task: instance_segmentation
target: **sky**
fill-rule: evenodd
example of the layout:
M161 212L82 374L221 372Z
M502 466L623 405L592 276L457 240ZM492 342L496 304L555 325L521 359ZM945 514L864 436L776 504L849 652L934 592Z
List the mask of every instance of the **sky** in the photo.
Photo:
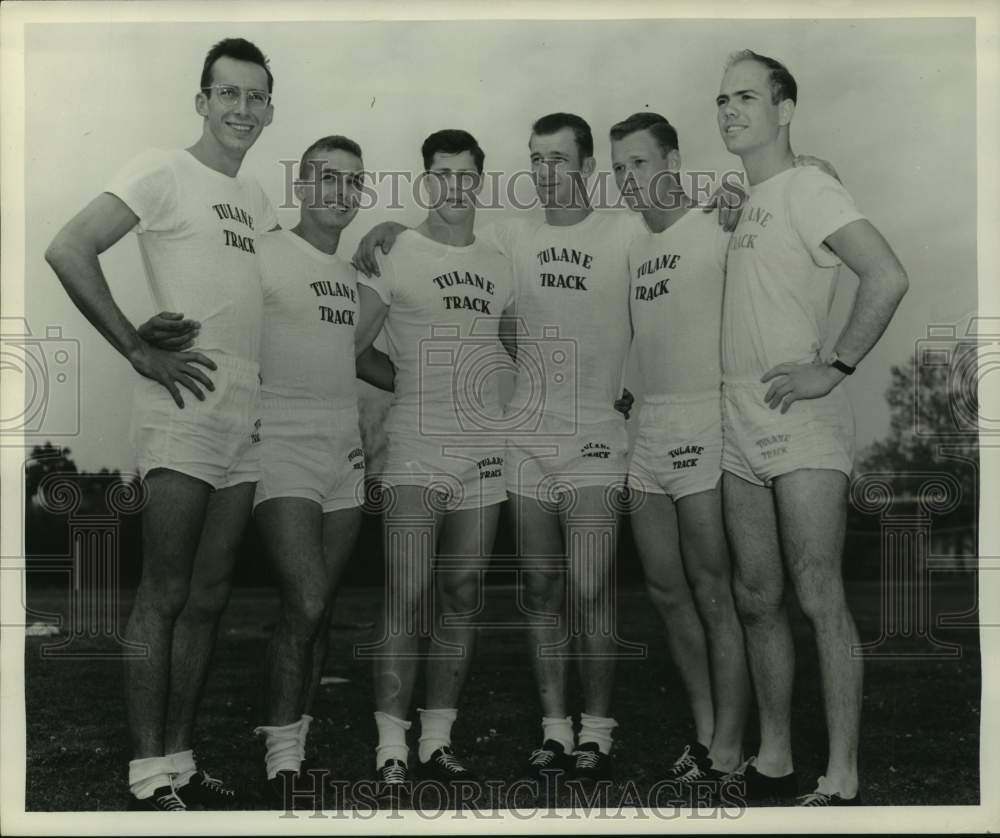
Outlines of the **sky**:
M285 193L283 160L294 160L313 139L332 133L346 134L361 143L369 170L417 170L420 143L431 131L454 126L472 131L486 151L486 168L512 172L527 166L527 140L533 119L556 110L584 115L594 130L598 169L610 170L608 128L637 109L661 112L677 127L685 170L723 172L739 168L739 161L725 150L716 128L714 100L727 54L748 47L786 62L799 83L799 101L791 133L793 149L831 161L861 210L890 242L908 272L911 288L884 337L846 384L855 407L859 446L881 437L889 430L884 395L891 365L906 363L930 325L956 323L977 309L976 193L977 182L975 33L972 19L729 20L345 22L30 24L25 32L25 316L33 338L78 354L79 364L53 398L42 437L69 446L80 468L132 468L128 432L133 372L73 307L42 256L57 229L104 188L118 168L144 149L187 147L201 135L194 100L204 53L218 39L237 35L251 39L268 54L275 77L275 117L244 161L243 172L256 176L277 204ZM133 235L126 237L101 258L112 293L135 324L154 313ZM400 211L377 207L362 211L342 239L341 253L348 256L365 230L388 218L414 225L422 213L408 198ZM833 322L843 323L854 285L844 269ZM288 207L279 211L281 226L292 227L298 212ZM68 413L75 410L76 380L79 387L79 431ZM642 394L631 367L628 385Z

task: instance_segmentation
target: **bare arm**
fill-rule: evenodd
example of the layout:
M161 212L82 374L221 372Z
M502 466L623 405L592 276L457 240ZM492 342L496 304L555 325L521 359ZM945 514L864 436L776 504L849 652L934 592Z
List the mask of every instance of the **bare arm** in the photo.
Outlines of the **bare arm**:
M370 288L359 283L358 287L359 299L359 313L358 324L355 331L355 345L356 357L360 357L364 352L370 348L381 330L389 310L389 306Z
M140 337L148 343L157 348L174 351L186 349L193 345L200 331L200 323L184 318L183 313L162 311L155 315L137 327L137 331Z
M141 346L139 335L114 301L101 268L98 256L122 238L138 223L138 219L125 203L109 193L102 193L65 225L55 237L45 253L46 260L53 269L73 302L115 349L126 357Z
M192 364L199 363L213 370L216 366L202 354L189 352L173 353L154 348L144 341L114 301L100 265L99 255L121 239L139 221L127 205L114 195L102 193L63 227L46 250L45 257L76 306L115 349L125 357L140 374L157 381L170 392L178 406L184 407L177 383L182 384L202 400L204 396L196 381L213 390L213 385L206 375Z
M370 346L356 357L356 374L358 378L384 391L392 392L394 388L396 370L387 354L372 346Z
M860 219L848 224L829 236L825 242L849 268L859 276L859 286L848 321L834 349L842 361L855 367L872 349L886 329L909 285L905 271L887 242L869 221ZM844 373L825 363L812 364L781 364L768 371L761 381L774 380L764 398L773 409L781 404L783 413L791 403L801 398L816 398L827 394L846 377Z
M841 181L838 173L830 162L820 158L809 155L796 155L792 164L796 167L814 166L839 182Z
M834 349L847 364L856 366L875 345L886 329L909 286L908 277L889 244L868 220L859 220L847 225L828 237L826 243L848 267L859 276L859 288L847 324Z
M502 313L498 329L498 337L505 350L512 360L516 362L517 356L517 332L516 309L515 305L511 303Z
M360 241L351 262L356 268L368 277L381 275L376 256L376 249L380 247L383 254L387 255L393 246L397 236L409 228L396 222L387 221L374 226Z

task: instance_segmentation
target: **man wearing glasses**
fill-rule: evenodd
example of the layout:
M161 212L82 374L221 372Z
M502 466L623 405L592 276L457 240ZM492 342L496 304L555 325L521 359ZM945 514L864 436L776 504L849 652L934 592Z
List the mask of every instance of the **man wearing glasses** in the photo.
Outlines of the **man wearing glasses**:
M181 812L189 807L224 808L237 804L234 792L196 766L192 746L194 720L220 615L228 599L234 562L258 478L258 365L262 296L254 244L258 233L277 227L275 210L254 178L237 176L244 157L274 115L270 96L274 81L262 51L244 39L226 39L215 45L206 56L194 107L203 120L202 136L187 150L145 152L126 166L106 189L64 226L45 255L77 307L142 376L135 389L132 435L148 501L143 511L143 571L126 631L128 642L147 647L146 655L126 661L126 692L133 759L128 767L132 809ZM135 226L152 297L160 310L183 311L201 324L193 350L174 352L146 341L115 304L98 258ZM180 385L197 398L185 405ZM215 371L213 383L199 366Z

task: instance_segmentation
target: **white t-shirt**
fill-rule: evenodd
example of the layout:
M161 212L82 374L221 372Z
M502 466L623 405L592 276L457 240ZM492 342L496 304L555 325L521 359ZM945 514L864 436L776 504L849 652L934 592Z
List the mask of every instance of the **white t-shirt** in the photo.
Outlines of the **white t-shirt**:
M185 150L151 150L130 161L113 179L106 191L118 197L138 216L137 237L149 285L157 310L173 310L202 323L195 350L215 351L254 362L258 361L261 317L261 290L255 246L255 235L277 226L276 212L257 181L249 176L230 177L205 166Z
M263 288L264 314L261 355L262 394L266 397L320 399L334 402L336 406L354 407L357 399L354 338L358 307L355 269L337 255L325 254L288 229L260 235L256 243Z
M827 237L849 223L864 218L843 186L835 179L813 167L789 168L752 187L729 246L722 332L722 366L726 377L755 378L782 362L801 363L811 362L827 337L828 317L840 260L823 242Z
M394 427L409 426L419 406L421 419L431 421L440 431L453 418L458 404L493 423L502 420L497 375L509 365L509 358L498 338L499 319L514 297L510 263L498 250L479 238L466 247L454 247L435 242L414 229L400 233L389 255L379 257L381 276L369 279L359 273L358 282L371 288L389 308L384 326L389 356L396 368L394 403L390 419Z
M516 314L527 333L519 331L517 381L510 405L512 413L535 409L573 421L600 422L618 417L612 406L619 394L630 341L628 248L635 238L649 231L640 216L626 211L594 211L579 223L565 227L518 219L495 222L483 231L513 260L516 292Z
M647 395L702 392L718 388L721 382L720 335L727 248L730 236L718 223L717 216L693 207L667 230L639 237L628 252L631 281L630 303L636 352Z

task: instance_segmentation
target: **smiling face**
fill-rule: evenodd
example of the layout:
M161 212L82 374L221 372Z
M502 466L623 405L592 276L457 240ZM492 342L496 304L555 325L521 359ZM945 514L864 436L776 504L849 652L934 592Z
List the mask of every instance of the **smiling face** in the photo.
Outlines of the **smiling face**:
M260 65L223 56L212 65L211 76L211 85L229 85L239 88L241 93L237 102L227 106L220 98L215 89L199 92L196 98L196 110L204 119L203 139L208 141L226 156L242 158L273 118L273 105L269 104L263 109L252 109L248 100L247 92L251 90L268 92L268 81L265 69Z
M363 162L357 155L342 149L313 151L309 155L309 163L300 174L300 178L295 187L295 193L301 204L301 213L317 226L329 229L342 229L349 225L357 213L364 183Z
M476 199L482 188L482 177L479 171L472 151L464 151L456 153L438 151L434 153L432 161L425 174L423 184L428 200L429 207L450 224L459 224L475 211Z
M782 128L790 123L794 107L790 100L773 104L769 81L769 70L759 62L752 60L742 60L732 65L725 73L717 99L719 129L725 145L730 152L741 155L776 142Z
M585 182L594 172L594 157L581 158L580 151L571 127L565 127L551 134L542 135L532 134L529 141L529 148L532 176L539 199L544 207L568 207L578 205L583 194Z
M612 141L612 165L616 183L630 209L641 211L655 206L662 208L669 205L669 193L673 179L670 174L679 171L680 162L679 153L674 149L665 154L659 143L649 130L642 129Z

